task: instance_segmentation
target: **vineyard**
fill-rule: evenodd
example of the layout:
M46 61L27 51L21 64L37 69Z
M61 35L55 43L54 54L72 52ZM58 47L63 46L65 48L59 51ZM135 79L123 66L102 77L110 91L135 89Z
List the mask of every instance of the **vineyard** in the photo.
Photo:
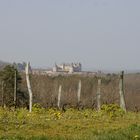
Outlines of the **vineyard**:
M28 75L28 83L31 82L31 85L27 86L26 83L26 77L24 73L18 73L13 67L9 66L0 72L1 87L0 94L1 98L0 117L0 139L5 140L75 140L140 140L140 112L139 114L140 107L139 100L140 96L139 94L140 74L128 75L130 74L125 75L124 78L116 74L109 74L100 76L88 77L81 76L77 75L69 76L62 76L52 77L41 75ZM30 96L28 87L33 94L33 96ZM29 103L33 100L32 104ZM125 95L122 97L120 96Z

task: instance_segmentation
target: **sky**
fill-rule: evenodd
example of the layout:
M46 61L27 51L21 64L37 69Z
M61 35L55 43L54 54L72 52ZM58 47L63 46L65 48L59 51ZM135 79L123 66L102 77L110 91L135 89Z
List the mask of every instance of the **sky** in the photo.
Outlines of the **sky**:
M62 63L81 62L84 69L113 70L119 70L123 69L128 70L133 70L140 69L140 0L0 0L0 60L11 62L17 62L30 61L32 66L37 67L52 67L56 61L56 63Z

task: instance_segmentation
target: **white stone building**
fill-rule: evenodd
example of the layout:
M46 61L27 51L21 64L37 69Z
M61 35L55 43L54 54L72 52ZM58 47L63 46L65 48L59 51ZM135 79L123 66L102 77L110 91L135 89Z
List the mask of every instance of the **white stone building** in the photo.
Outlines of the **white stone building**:
M70 73L77 72L81 72L82 71L82 67L81 63L76 63L66 64L64 63L60 65L55 64L55 66L53 68L53 72L65 72Z

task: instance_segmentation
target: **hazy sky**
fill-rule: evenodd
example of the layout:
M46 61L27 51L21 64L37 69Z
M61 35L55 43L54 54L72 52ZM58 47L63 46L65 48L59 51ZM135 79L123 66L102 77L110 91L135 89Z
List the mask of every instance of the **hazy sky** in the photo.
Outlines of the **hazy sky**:
M81 62L84 68L95 69L140 69L140 0L0 0L0 60L12 62L14 61L19 62L26 61L30 61L33 66L45 67L52 66L55 62L59 63L64 62Z

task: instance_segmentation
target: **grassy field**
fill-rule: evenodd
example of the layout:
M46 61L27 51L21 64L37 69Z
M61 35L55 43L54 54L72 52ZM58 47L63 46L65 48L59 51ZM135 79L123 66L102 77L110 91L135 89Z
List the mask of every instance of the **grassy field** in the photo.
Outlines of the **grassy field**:
M131 112L125 113L116 105L106 105L102 106L102 111L98 112L94 110L88 109L81 110L79 111L75 109L69 109L64 112L60 111L56 109L48 109L40 108L38 104L33 107L33 112L29 113L27 109L19 109L15 110L11 108L11 109L5 108L7 109L0 108L0 139L5 140L33 140L90 140L140 140L140 113L135 113Z

